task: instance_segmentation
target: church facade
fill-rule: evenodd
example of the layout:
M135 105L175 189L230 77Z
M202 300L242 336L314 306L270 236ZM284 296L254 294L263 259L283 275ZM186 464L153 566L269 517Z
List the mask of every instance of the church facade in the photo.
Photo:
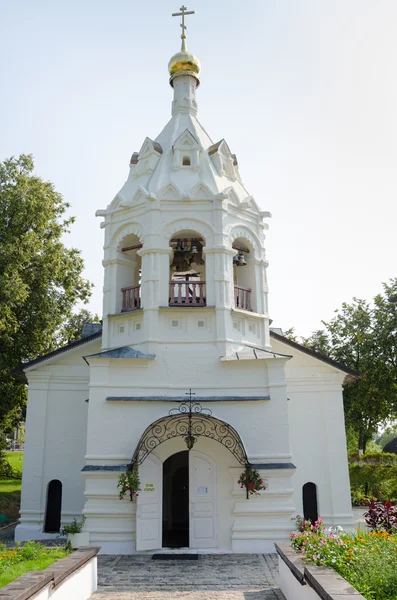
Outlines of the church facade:
M353 526L352 520L343 413L342 384L356 375L352 371L285 338L280 331L269 328L267 266L264 246L269 212L261 211L241 180L237 159L223 139L214 143L197 119L196 91L199 85L200 63L187 49L184 35L181 49L169 62L170 83L173 90L172 118L155 140L146 138L139 151L132 154L127 182L106 209L97 211L105 234L104 254L103 323L101 329L87 328L82 339L23 366L21 374L29 385L20 525L16 529L17 540L42 539L56 535L60 525L85 515L84 531L90 545L100 545L104 553L127 553L173 547L232 552L272 552L274 541L286 540L293 526L291 519L296 513L323 516L327 525ZM136 500L119 499L117 481L130 463L138 468L141 490ZM258 470L267 488L248 499L237 481L248 463Z

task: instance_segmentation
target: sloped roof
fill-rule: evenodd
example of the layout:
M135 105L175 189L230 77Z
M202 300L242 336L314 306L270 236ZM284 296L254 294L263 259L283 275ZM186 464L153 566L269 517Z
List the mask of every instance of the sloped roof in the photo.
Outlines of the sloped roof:
M25 374L25 370L64 353L95 340L100 339L102 335L101 330L93 334L71 343L28 362L22 363L11 371L15 378L24 383L28 383ZM360 375L358 372L336 361L287 338L284 336L270 329L270 337L293 348L327 364L351 376L345 380L349 382L356 380Z
M279 334L272 330L270 330L270 337L276 340L286 344L295 349L300 351L329 365L343 372L347 373L351 377L345 381L350 382L360 377L360 374L356 371L346 366L341 363L322 354L308 348L298 343L291 340L284 336Z
M64 346L30 361L20 364L17 368L12 369L11 373L15 378L24 383L27 383L25 372L26 369L33 367L47 360L51 359L68 351L84 345L102 337L102 329L93 334L72 342Z

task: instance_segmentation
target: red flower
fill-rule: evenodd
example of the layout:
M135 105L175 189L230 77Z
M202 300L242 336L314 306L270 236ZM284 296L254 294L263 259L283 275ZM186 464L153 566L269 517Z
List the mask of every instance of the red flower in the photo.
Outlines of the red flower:
M254 482L249 482L248 484L248 488L249 490L253 490L255 489L255 485Z

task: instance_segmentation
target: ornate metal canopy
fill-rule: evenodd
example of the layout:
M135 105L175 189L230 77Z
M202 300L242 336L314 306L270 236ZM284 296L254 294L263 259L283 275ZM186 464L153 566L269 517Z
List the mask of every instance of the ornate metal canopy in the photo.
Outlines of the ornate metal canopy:
M201 404L192 400L193 395L190 389L189 399L169 411L169 414L157 420L147 427L140 439L130 463L135 466L141 465L145 459L154 449L167 440L179 437L183 437L187 447L190 451L199 437L213 439L221 444L230 451L240 464L247 465L248 461L246 452L242 441L237 431L230 425L224 421L212 416L212 411L207 408L203 408Z

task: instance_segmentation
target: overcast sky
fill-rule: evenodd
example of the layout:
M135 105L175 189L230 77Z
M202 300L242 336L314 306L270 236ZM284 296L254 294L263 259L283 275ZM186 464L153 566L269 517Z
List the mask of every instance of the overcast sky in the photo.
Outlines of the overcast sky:
M332 316L335 309L354 296L369 298L381 290L381 282L397 275L396 229L397 51L397 0L197 0L187 7L197 12L188 20L188 48L198 56L202 64L201 85L198 91L199 119L215 142L224 137L238 158L243 181L262 209L272 212L266 244L269 263L270 313L274 327L295 327L298 334L307 335ZM77 221L65 242L82 250L86 266L85 275L96 285L89 309L101 314L103 232L94 211L107 206L126 180L131 152L138 151L145 137L155 138L169 119L172 91L168 83L167 61L179 48L180 22L170 14L179 9L180 0L111 0L0 0L0 52L2 87L0 98L0 160L21 153L33 153L37 174L52 182L70 204Z

